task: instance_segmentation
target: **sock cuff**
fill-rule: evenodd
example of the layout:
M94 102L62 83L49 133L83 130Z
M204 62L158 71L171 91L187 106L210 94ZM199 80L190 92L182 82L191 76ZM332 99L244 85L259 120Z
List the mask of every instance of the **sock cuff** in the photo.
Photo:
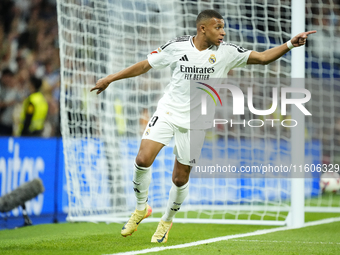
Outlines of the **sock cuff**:
M135 161L134 163L134 166L137 170L146 171L150 170L151 166L147 167L142 167L137 165Z
M179 187L177 186L172 182L172 186L177 189L179 190L183 190L187 188L189 185L189 180L187 183L182 186Z

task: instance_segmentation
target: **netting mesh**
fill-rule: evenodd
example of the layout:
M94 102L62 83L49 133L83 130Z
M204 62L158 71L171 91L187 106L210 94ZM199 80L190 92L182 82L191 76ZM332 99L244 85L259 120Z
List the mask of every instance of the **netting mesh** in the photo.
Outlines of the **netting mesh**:
M198 12L207 9L216 9L225 18L225 40L251 50L262 51L289 41L291 30L291 1L245 0L215 1L159 1L127 0L123 1L103 0L57 0L61 63L61 97L62 129L70 206L69 217L76 220L84 216L101 219L106 215L112 217L126 216L134 209L135 201L131 182L134 162L144 127L154 112L171 75L169 69L151 71L141 76L115 82L103 93L98 96L89 92L98 79L119 71L137 62L145 59L147 54L174 37L189 34L196 34L195 22ZM317 78L305 84L312 94L312 101L308 106L313 115L306 123L306 162L323 162L336 163L339 152L339 120L337 103L340 54L337 46L339 29L339 5L333 0L328 2L312 1L306 4L306 28L318 30L316 35L310 36L306 50L306 78ZM189 198L186 203L186 211L179 216L189 217L276 220L285 220L289 206L290 180L248 179L192 179ZM265 128L257 130L245 129L238 126L233 128L221 128L211 133L207 139L211 148L219 148L218 140L224 140L231 162L239 162L242 155L250 155L247 159L249 164L258 163L262 157L255 158L254 153L264 147L258 140L263 140L266 146L263 155L269 150L281 158L289 154L290 132L287 128ZM280 80L280 86L289 86L280 79L290 78L291 66L290 60L291 52L267 66L255 65L233 70L228 75L233 78L265 78L267 82L254 84L254 104L259 109L267 109L271 101L271 90ZM174 158L171 145L162 150L153 165L153 178L149 193L149 201L155 212L163 212L171 185L171 177ZM332 195L326 199L321 194L317 179L306 180L307 205L331 205L339 207L339 201ZM231 104L228 94L222 91L222 96ZM246 112L245 118L250 119L255 117ZM197 200L198 193L202 197ZM258 207L265 204L266 208Z

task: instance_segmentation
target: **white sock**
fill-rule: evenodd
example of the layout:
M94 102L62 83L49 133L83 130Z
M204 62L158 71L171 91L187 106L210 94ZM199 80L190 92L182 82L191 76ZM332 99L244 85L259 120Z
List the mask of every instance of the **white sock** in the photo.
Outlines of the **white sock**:
M135 193L135 194L137 201L136 209L139 210L144 210L147 204L148 198L148 191L151 180L151 167L141 167L134 163L134 168L133 182L133 186Z
M162 220L167 222L172 221L175 215L179 210L181 206L188 194L189 190L189 182L184 185L180 187L177 187L173 182L171 189L170 188L169 198L165 214L162 216Z

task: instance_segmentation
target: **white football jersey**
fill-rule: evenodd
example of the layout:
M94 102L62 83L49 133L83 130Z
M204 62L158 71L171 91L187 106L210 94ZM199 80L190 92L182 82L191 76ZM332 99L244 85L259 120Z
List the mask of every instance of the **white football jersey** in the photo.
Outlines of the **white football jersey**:
M246 50L233 44L229 44L224 42L219 46L212 46L205 50L199 51L195 46L193 42L193 36L187 36L180 37L169 41L148 55L148 62L153 68L158 69L164 68L170 65L171 71L171 80L165 89L165 93L158 103L157 111L165 113L170 121L176 125L190 130L190 81L204 81L208 83L211 78L226 78L229 71L234 68L239 67L244 67L246 64L251 51Z

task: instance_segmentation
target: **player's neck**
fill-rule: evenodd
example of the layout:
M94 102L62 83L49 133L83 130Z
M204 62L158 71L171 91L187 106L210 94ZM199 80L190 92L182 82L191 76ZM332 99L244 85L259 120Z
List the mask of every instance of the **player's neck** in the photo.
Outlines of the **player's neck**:
M198 35L197 35L193 37L193 40L192 38L194 44L197 50L201 51L205 50L211 46L208 42L206 42L202 36Z

